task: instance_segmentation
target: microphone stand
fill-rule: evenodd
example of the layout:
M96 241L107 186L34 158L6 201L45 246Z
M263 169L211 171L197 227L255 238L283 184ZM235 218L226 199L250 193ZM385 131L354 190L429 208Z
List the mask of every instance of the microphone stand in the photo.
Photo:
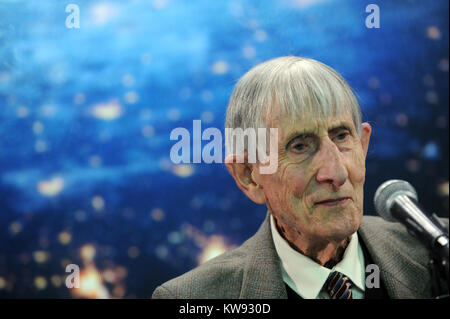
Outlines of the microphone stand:
M434 221L444 229L446 234L438 238L432 246L430 250L430 260L428 264L431 280L431 286L432 294L434 299L449 299L449 250L448 227L445 227L443 223L441 223L438 217L434 214L432 214L431 217Z
M430 260L428 264L429 269L431 278L431 285L432 295L434 299L449 299L449 261L442 255L431 252L430 255Z

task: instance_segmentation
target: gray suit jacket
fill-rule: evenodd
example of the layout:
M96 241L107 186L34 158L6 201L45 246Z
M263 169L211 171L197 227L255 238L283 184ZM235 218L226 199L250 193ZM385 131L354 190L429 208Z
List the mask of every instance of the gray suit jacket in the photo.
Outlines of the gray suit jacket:
M167 282L156 288L151 298L179 298L183 299L198 298L232 299L236 298L257 299L269 298L274 299L288 297L282 277L279 261L271 235L269 213L256 234L240 246L217 257L182 275ZM366 246L374 262L379 267L381 279L390 298L431 298L430 278L427 265L429 258L428 252L417 240L407 233L405 227L400 224L387 222L378 217L364 216L361 227L358 232Z

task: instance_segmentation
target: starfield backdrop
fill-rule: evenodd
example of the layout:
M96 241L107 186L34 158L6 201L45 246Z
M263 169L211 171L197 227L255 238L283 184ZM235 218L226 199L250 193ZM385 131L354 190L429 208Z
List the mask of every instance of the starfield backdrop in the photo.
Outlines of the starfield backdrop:
M420 201L427 210L448 217L449 174L448 105L449 100L448 1L378 1L348 0L212 1L138 0L122 1L0 0L0 297L125 298L148 298L156 286L243 242L255 232L265 216L265 208L252 203L238 189L223 164L174 164L170 159L170 149L176 143L169 138L173 128L183 127L192 132L193 120L202 120L202 129L216 127L222 130L228 99L237 80L251 67L262 61L279 56L296 55L315 58L335 68L346 78L357 94L366 120L374 126L367 167L365 214L375 215L372 199L376 188L385 180L395 178L408 180L417 189ZM81 268L81 289L67 289L65 267L75 263ZM366 28L366 7L371 2L380 7L380 28ZM68 28L66 7L70 3L79 7L80 28Z

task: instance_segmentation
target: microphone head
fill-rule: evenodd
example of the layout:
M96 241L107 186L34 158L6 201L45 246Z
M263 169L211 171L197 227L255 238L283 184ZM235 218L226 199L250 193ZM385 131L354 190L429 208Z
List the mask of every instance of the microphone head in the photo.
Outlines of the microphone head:
M377 190L374 197L374 203L377 213L384 219L392 222L396 221L393 217L390 210L393 203L393 199L399 195L406 195L413 199L418 200L417 194L414 188L408 182L401 180L389 180L380 185Z

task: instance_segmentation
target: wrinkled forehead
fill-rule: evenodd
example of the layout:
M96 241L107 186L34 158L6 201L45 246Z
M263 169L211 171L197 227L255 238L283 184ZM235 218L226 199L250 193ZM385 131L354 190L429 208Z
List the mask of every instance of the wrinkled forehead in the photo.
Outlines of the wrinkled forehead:
M301 115L295 114L287 114L282 112L271 117L270 123L270 127L277 128L278 132L279 140L283 140L294 133L298 134L311 133L317 135L325 134L329 130L341 126L345 126L357 131L352 115L351 110L347 109L341 109L327 114L316 114L306 113Z
M358 129L361 119L359 113L359 106L353 94L348 92L342 92L336 93L334 92L325 98L319 99L312 93L312 97L308 95L304 95L300 98L296 100L291 98L287 99L273 97L272 102L266 109L262 116L266 127L274 127L278 128L279 134L283 132L288 132L294 128L299 131L305 131L317 134L319 129L328 128L342 122L346 122L347 126L352 126L358 134L360 133Z

